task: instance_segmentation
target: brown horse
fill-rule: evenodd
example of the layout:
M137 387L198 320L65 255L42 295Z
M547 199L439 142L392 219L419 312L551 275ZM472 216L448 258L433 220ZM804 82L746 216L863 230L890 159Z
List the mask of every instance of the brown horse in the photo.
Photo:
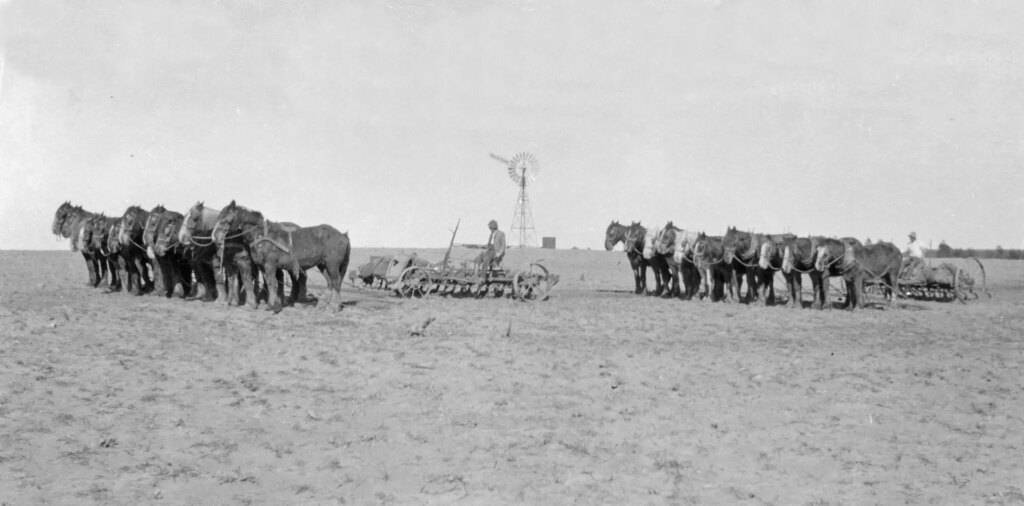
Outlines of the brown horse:
M81 233L84 225L83 221L94 217L95 213L86 211L80 206L74 206L67 200L56 210L50 231L59 237L71 239L70 244L72 252L81 252L85 260L89 278L88 285L96 287L106 278L108 266L106 259L102 259L90 249L86 250L81 250Z
M340 309L343 277L349 263L351 248L348 236L328 225L301 228L291 231L277 223L265 219L261 213L237 205L234 201L220 211L213 233L214 239L222 246L229 237L238 237L249 246L249 252L254 263L261 265L268 285L269 308L278 313L283 305L277 289L277 276L271 274L280 269L290 270L296 276L309 268L317 267L327 280L329 297L324 301L323 308Z
M622 242L633 273L635 285L634 294L642 294L646 292L646 269L650 265L643 255L644 241L647 231L639 222L634 222L628 226L623 225L613 220L606 230L605 241L605 247L607 251L611 251L617 243Z
M848 237L840 239L824 237L812 237L811 241L815 251L815 269L822 278L817 289L820 293L816 293L812 307L816 309L831 308L829 277L843 277L844 271L844 261L847 249L852 245L863 246L858 239ZM852 285L844 279L847 296L843 304L843 308L849 307L852 297Z
M149 211L149 215L142 227L142 239L141 243L147 250L152 260L151 264L153 281L153 293L157 295L163 295L166 293L165 280L165 276L162 271L164 266L156 255L153 249L156 240L157 232L157 227L160 217L166 210L165 206L161 204L156 206Z
M106 259L110 278L106 293L121 291L124 287L123 264L120 257L120 248L116 238L117 234L117 228L120 224L120 218L110 218L100 214L89 220L90 226L90 249L94 254ZM111 245L112 240L115 246Z
M693 245L699 235L694 232L689 232L674 226L673 222L669 221L664 228L659 230L651 243L645 243L644 257L650 261L656 255L664 259L669 269L668 277L672 284L666 291L668 295L682 298L686 300L692 299L699 288L700 275L693 261Z
M225 282L228 293L227 301L229 305L233 303L240 305L246 304L254 310L258 305L259 293L259 276L262 271L261 265L252 261L250 247L242 237L229 237L221 244L214 240L213 233L220 211L206 208L204 202L197 202L186 215L180 233L183 243L195 243L203 256L207 255L206 250L212 248L214 256L212 260L218 265L223 263L225 270ZM304 270L296 274L289 269L288 274L291 279L292 289L286 303L291 306L297 302L307 303L306 288L307 276ZM284 287L282 270L274 274L279 298L284 299L283 291ZM299 228L295 223L279 222L280 226L287 231L293 231ZM263 272L265 286L270 286L266 280L268 274ZM196 238L193 233L201 235Z
M844 241L846 246L843 264L843 276L852 291L847 293L850 300L848 309L852 310L858 307L864 309L866 302L864 295L864 287L865 281L881 282L884 287L883 292L890 303L899 292L898 280L902 263L902 254L898 247L888 242L879 242L865 246L848 241Z
M815 249L810 238L800 238L793 236L788 236L781 239L775 250L781 258L781 264L780 268L787 285L788 295L787 305L793 308L802 308L802 274L808 274L811 280L814 296L818 297L820 291L818 287L821 281L820 273L814 269ZM775 255L771 252L767 252L762 258L772 259Z
M732 272L731 268L725 261L725 253L722 237L707 236L703 231L698 236L694 244L693 258L701 277L701 287L699 293L702 298L707 297L713 301L725 301L727 289L729 299L735 300L731 276Z
M757 269L758 273L757 283L760 288L760 299L767 304L775 304L775 299L774 283L775 273L781 271L783 260L781 248L785 240L797 239L794 234L785 233L783 234L759 234L759 248Z
M128 208L122 216L118 235L118 239L122 246L121 255L125 259L128 278L127 291L134 295L141 295L153 289L153 282L150 278L149 272L152 264L146 246L142 244L145 225L150 216L149 212L136 205Z
M164 290L163 295L168 298L173 297L174 289L177 284L182 285L182 298L186 298L194 295L193 272L192 264L188 258L185 247L178 240L178 232L184 217L179 213L172 211L164 211L153 226L156 234L153 243L154 253L161 267L164 278Z
M722 237L722 244L724 251L723 263L730 269L729 275L738 295L742 293L744 277L747 282L747 293L741 300L747 303L758 300L758 277L759 249L761 237L751 233L738 231L735 227L728 227L726 233Z

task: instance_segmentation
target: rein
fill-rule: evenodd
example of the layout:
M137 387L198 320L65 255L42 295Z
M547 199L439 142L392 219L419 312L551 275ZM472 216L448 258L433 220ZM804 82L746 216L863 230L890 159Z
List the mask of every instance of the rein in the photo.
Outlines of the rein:
M733 257L733 261L734 261L748 268L753 268L757 266L757 264L753 262L749 263L749 264L740 259L742 257L734 254Z

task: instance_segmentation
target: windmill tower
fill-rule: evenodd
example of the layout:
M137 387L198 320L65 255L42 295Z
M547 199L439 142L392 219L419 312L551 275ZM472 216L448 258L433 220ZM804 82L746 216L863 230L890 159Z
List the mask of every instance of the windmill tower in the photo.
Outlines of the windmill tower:
M536 180L536 176L539 171L539 163L536 157L530 153L520 152L510 160L491 154L492 158L506 165L509 176L519 189L508 237L509 246L528 247L537 247L535 230L527 190L527 186Z

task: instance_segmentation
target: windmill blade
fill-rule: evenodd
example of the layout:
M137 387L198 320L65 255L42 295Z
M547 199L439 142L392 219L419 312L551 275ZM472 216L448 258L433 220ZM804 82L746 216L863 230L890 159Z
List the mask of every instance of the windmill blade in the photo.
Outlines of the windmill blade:
M512 166L512 162L506 159L492 153L490 157L506 165L507 166Z
M520 184L521 176L517 170L515 166L509 165L508 169L507 169L509 176L515 184Z
M520 152L515 155L511 161L515 168L519 178L524 178L529 182L535 181L540 168L538 160L533 154L525 152Z

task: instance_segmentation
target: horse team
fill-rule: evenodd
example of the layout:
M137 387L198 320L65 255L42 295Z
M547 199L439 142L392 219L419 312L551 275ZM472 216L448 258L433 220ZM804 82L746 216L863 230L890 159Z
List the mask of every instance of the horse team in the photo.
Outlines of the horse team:
M71 249L82 253L88 270L89 285L137 295L152 292L171 298L179 285L182 297L210 301L220 298L229 304L246 305L255 310L261 300L266 300L266 308L278 313L284 305L313 302L306 294L306 270L316 266L328 282L327 298L317 303L324 308L341 309L341 281L348 265L351 251L349 236L328 225L301 227L292 223L270 221L259 212L238 205L233 201L221 210L209 209L200 201L183 214L158 206L148 211L132 205L118 218L88 211L69 202L63 203L55 213L51 229L54 234L71 240ZM291 279L291 293L285 297L283 277L286 273ZM219 285L224 286L224 296L220 297ZM258 280L264 279L262 291Z
M707 298L714 301L739 299L745 280L748 286L743 302L775 303L773 280L776 272L782 271L788 291L786 304L795 308L802 307L802 278L805 273L810 278L813 296L811 308L830 308L829 277L840 277L844 280L847 296L844 304L849 310L866 305L864 289L866 283L881 287L884 297L891 302L898 292L898 282L903 255L896 246L887 242L863 244L855 238L801 237L791 234L754 234L729 227L723 236L712 236L676 227L671 220L662 228L647 229L636 221L627 226L613 220L606 230L605 249L611 251L619 242L623 244L634 274L635 294L648 293L646 270L651 267L656 285L650 294L684 299Z
M306 270L317 267L328 282L327 298L317 304L337 310L342 304L340 291L351 253L349 236L328 225L302 227L292 223L270 221L257 211L232 203L222 209L209 209L200 201L183 214L158 206L148 211L131 205L119 218L89 211L65 201L57 210L51 227L54 234L71 240L71 250L83 253L91 286L138 295L151 292L172 298L180 285L182 297L210 301L220 298L230 305L246 305L255 310L263 299L267 309L277 312L285 305L312 302L306 293ZM846 284L846 308L865 307L864 283L880 286L888 301L897 294L902 255L898 248L886 241L866 245L854 238L798 237L792 234L754 234L729 227L723 236L712 236L676 227L670 220L663 228L646 229L637 221L627 226L613 220L605 232L606 251L622 242L632 268L636 294L648 293L646 270L651 268L655 281L654 295L686 299L737 300L747 284L744 302L774 303L774 273L781 271L787 284L787 306L802 308L802 275L810 277L813 296L811 308L829 307L829 277L841 277ZM291 292L284 295L284 274L290 277Z

